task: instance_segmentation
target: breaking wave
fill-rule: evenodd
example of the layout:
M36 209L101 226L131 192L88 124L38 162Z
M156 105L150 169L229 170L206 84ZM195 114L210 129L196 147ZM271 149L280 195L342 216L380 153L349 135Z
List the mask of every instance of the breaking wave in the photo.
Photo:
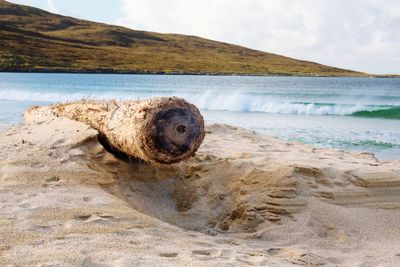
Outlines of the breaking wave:
M200 109L207 110L219 110L245 112L259 112L277 114L292 114L315 115L326 115L349 116L394 119L400 119L400 106L364 104L330 103L309 102L283 101L280 99L266 97L262 95L259 96L253 95L234 93L230 95L222 94L212 94L207 92L198 98L192 100Z
M364 117L377 118L396 119L400 119L400 107L392 107L390 108L374 110L364 110L355 112L352 114L353 116Z
M257 112L277 114L329 115L366 117L373 118L400 119L400 106L386 105L359 104L345 103L328 103L310 102L290 101L286 99L266 94L258 94L234 92L230 93L224 92L207 91L203 93L197 92L179 92L160 90L149 91L125 90L85 92L83 91L76 92L60 91L56 92L44 91L8 90L0 90L0 100L39 102L54 102L71 101L88 98L105 99L113 98L122 99L145 99L150 97L159 96L175 95L183 97L198 106L201 110L218 111L251 112Z

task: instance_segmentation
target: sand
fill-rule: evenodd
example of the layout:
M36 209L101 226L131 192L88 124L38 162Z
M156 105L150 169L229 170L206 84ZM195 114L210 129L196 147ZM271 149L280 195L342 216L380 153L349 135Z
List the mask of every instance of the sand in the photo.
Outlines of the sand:
M98 141L96 131L85 124L62 118L35 114L25 124L4 130L0 134L0 266L243 266L249 265L268 266L400 266L400 161L379 161L372 154L362 153L354 154L338 150L317 148L300 143L286 141L227 125L208 125L206 137L195 157L170 166L153 166L133 159L123 160L106 151Z

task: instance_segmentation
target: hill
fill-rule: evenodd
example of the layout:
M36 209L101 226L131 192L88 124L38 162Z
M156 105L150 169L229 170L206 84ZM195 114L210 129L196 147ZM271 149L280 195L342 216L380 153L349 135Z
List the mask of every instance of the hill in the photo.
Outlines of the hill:
M54 14L32 7L14 4L0 0L0 71L53 72L90 72L113 73L151 73L182 74L227 74L250 75L288 75L311 76L365 76L366 74L358 72L331 67L312 62L308 62L225 43L210 40L194 36L175 34L163 34L151 32L132 30L127 28L88 21Z

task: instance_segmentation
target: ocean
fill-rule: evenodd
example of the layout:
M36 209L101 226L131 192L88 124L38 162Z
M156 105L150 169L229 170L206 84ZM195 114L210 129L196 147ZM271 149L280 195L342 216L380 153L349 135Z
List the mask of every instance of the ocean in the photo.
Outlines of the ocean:
M91 98L102 99L144 99L156 96L181 96L198 106L208 123L225 123L243 127L289 140L299 141L321 147L329 147L351 151L365 151L374 153L379 159L400 159L400 78L338 78L316 77L268 77L244 76L134 75L100 74L44 74L22 73L0 73L0 129L22 122L22 116L25 109L30 106Z

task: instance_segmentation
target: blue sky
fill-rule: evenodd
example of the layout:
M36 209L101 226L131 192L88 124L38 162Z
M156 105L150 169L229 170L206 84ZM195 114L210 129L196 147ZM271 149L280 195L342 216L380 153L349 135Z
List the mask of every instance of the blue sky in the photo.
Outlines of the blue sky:
M90 20L120 25L135 29L160 32L189 34L240 45L256 49L329 65L372 73L400 73L400 0L394 0L234 0L93 0L11 0L10 2L21 3L41 8L52 12Z
M122 5L122 1L116 0L50 0L14 0L16 1L11 0L10 2L28 5L40 8L52 12L56 13L80 18L90 20L114 24L117 20L117 19L123 15Z

